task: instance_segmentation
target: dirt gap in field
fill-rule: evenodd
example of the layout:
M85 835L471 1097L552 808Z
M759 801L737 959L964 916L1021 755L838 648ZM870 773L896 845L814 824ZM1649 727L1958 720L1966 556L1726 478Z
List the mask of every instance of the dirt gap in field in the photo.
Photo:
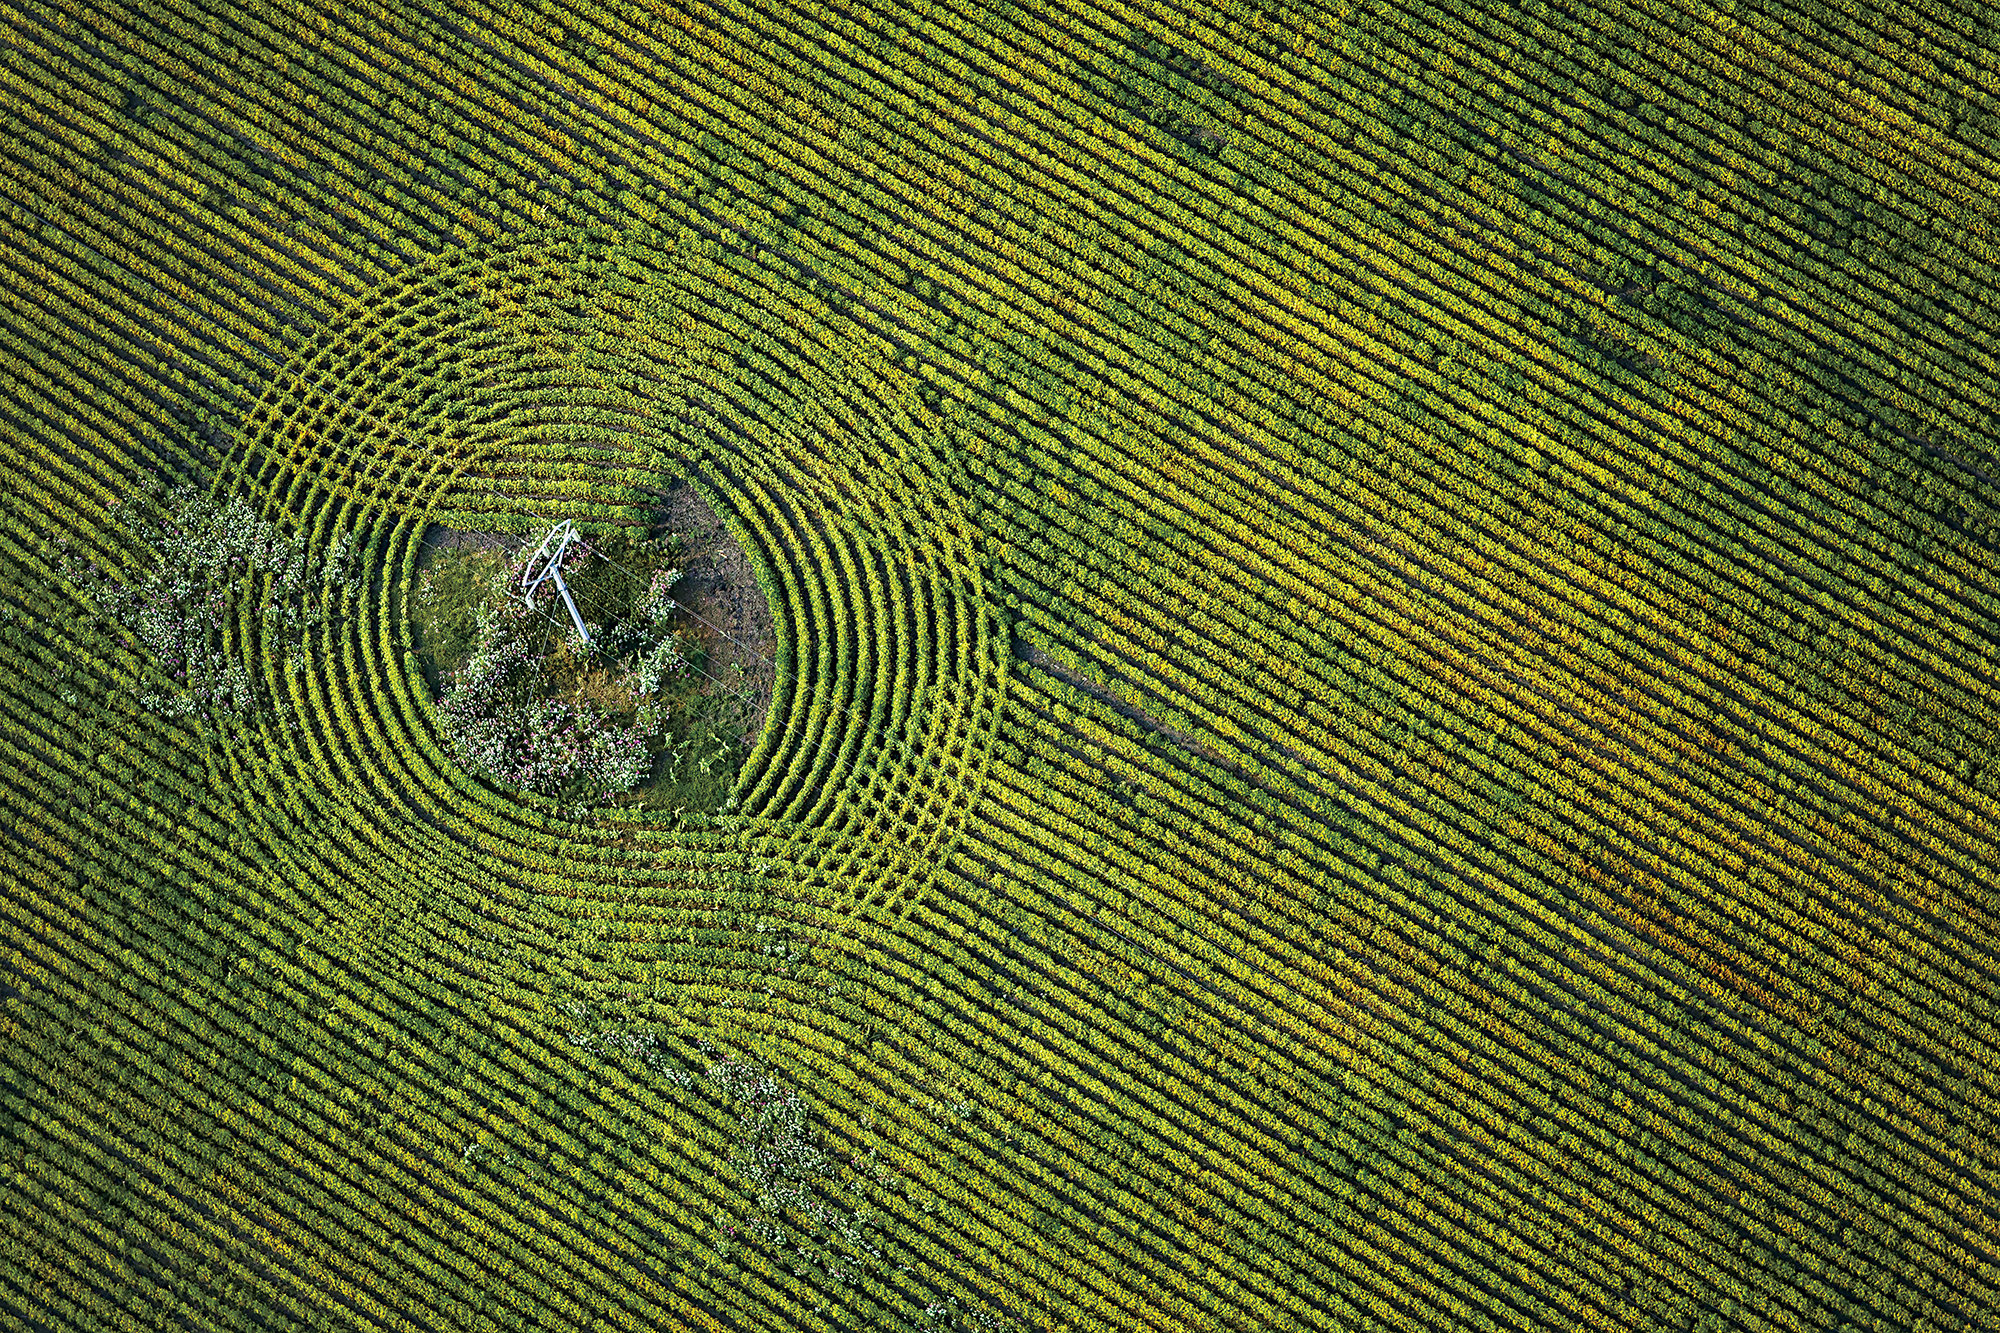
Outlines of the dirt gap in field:
M661 495L654 530L681 535L685 545L680 564L682 575L675 597L701 622L708 622L709 670L747 692L751 741L762 731L774 682L775 637L770 604L740 543L697 491L685 482L677 482Z

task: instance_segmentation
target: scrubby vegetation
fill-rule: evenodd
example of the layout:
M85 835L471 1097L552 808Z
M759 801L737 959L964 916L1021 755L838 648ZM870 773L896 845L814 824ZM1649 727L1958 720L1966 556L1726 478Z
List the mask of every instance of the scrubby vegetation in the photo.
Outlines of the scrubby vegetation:
M531 604L522 597L523 550L464 547L441 550L423 573L411 605L426 677L436 692L441 733L460 762L495 782L579 803L605 802L701 812L722 805L746 747L743 732L750 712L741 687L705 668L712 629L682 612L672 593L681 573L672 565L678 538L634 540L614 531L573 548L564 565L566 582L586 621L590 642L578 639L551 585Z
M62 573L89 598L88 612L104 618L122 647L138 654L130 665L136 700L161 716L240 717L273 705L271 690L253 668L267 658L289 673L307 668L306 637L323 620L326 595L337 585L358 588L358 565L351 531L320 552L261 516L239 497L225 504L184 484L167 491L157 484L148 492L133 530L143 543L137 569L121 569L68 553L59 539Z

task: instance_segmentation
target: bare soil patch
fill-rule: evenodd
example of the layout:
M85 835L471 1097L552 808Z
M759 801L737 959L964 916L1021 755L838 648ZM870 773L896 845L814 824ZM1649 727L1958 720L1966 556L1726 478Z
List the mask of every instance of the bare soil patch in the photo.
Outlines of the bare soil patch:
M674 589L675 600L696 618L696 630L704 636L705 668L727 688L742 692L749 712L745 739L753 744L763 727L774 683L775 638L769 602L739 541L698 491L684 481L678 481L660 494L655 529L682 537L681 579Z

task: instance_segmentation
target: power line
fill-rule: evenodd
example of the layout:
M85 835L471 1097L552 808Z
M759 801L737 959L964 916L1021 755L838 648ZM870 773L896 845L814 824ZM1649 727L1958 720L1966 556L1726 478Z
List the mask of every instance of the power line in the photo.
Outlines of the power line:
M677 600L674 606L723 637L747 654L757 658L776 671L777 665L775 660L743 641ZM592 554L621 570L636 581L640 576L622 563L585 540L585 548ZM538 521L552 524L551 520L535 515Z
M683 665L721 686L728 692L741 699L748 700L754 699L756 693L752 690L730 690L726 681L683 657ZM539 616L552 628L562 635L571 632L570 627L565 626L549 615L539 607L524 601L524 606ZM675 603L676 609L686 609Z
M775 659L750 646L676 599L673 604L676 611L684 613L726 639L747 654L771 667L775 676L778 664ZM683 657L683 664L739 701L754 702L755 690L733 689L728 682ZM585 541L584 547L586 551L622 572L636 584L643 581L637 572ZM826 698L822 701L866 729L871 721L851 704ZM561 635L571 632L554 618L529 601L522 604L541 618L550 629ZM780 736L793 732L804 716L795 712L779 731ZM906 741L889 742L894 749L907 749ZM586 598L597 602L593 610L604 610L601 601L590 598L586 591ZM540 522L556 525L539 515L532 515Z
M676 599L673 604L679 610L713 631L747 654L776 670L778 665L774 659L703 616L690 607ZM641 578L637 573L585 539L582 543L588 552L614 566L636 581ZM539 514L530 515L538 522L551 527L557 526L555 522Z
M755 690L732 690L728 682L683 657L684 664L698 674L722 687L725 692L744 700L755 700ZM851 705L837 700L824 700L833 708L866 728L870 720ZM639 576L627 567L590 547L586 547L592 554L602 558L636 580ZM559 633L566 632L560 622L537 607L529 605L548 625ZM798 718L794 717L787 722L780 734L790 732L797 724ZM675 609L693 615L682 603L674 602ZM772 665L775 673L776 663L770 658L750 652ZM596 602L592 609L603 610L600 599L589 599ZM695 618L705 624L710 623L697 615Z
M747 645L675 599L673 603L676 610L684 612L724 637L750 655L759 659L772 668L774 681L778 665L774 659ZM585 541L584 545L586 550L624 573L636 582L640 581L640 576L622 563ZM864 727L868 726L868 719L852 706L838 701L828 700L831 705ZM787 723L786 731L790 730L791 724Z
M691 662L683 661L687 666L741 700L754 700L754 691L731 691L727 682ZM526 608L531 610L559 635L570 632L562 623L539 608L530 605ZM837 701L827 701L835 709L866 727L868 720L852 707ZM783 735L793 732L801 719L797 714L786 721L778 734ZM906 742L891 742L891 748L895 750L907 750ZM810 742L816 746L831 744L829 740ZM677 609L685 609L676 603Z

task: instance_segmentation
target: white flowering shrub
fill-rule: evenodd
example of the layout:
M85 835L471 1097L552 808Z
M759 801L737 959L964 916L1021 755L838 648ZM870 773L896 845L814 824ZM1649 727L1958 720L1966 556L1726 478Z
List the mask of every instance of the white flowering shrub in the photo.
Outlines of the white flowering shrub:
M141 677L133 693L142 706L163 716L241 716L269 703L248 668L249 648L231 628L238 625L262 638L265 654L300 666L306 631L323 620L330 592L359 587L354 533L345 534L328 550L316 553L239 498L224 504L188 486L167 493L161 517L145 530L151 557L136 573L114 571L71 557L63 570L119 629L124 645L144 653L154 668Z
M669 594L679 572L660 568L634 592L629 578L608 590L591 588L592 550L578 543L563 562L592 632L587 649L565 632L560 603L531 610L517 598L522 565L486 553L463 558L492 561L492 572L482 580L470 658L439 677L438 717L447 745L464 766L504 785L588 804L635 790L649 779L672 709L659 692L690 668L681 637L668 623L678 609ZM463 601L441 608L439 580L428 574L417 592L416 611L426 623L462 642L468 613ZM446 581L463 593L467 575L453 570Z
M667 629L670 616L678 610L678 604L671 595L671 591L681 578L679 569L661 569L655 571L646 590L635 602L632 617L634 622L649 629L662 630Z
M546 655L528 634L533 614L517 604L490 617L474 658L447 680L438 711L444 733L460 762L500 783L552 795L567 793L600 798L637 787L654 762L649 743L664 719L658 709L651 710L635 725L621 725L595 709L550 695Z
M630 676L631 688L636 697L654 695L671 677L684 673L689 665L678 634L662 634L655 644L638 655Z

